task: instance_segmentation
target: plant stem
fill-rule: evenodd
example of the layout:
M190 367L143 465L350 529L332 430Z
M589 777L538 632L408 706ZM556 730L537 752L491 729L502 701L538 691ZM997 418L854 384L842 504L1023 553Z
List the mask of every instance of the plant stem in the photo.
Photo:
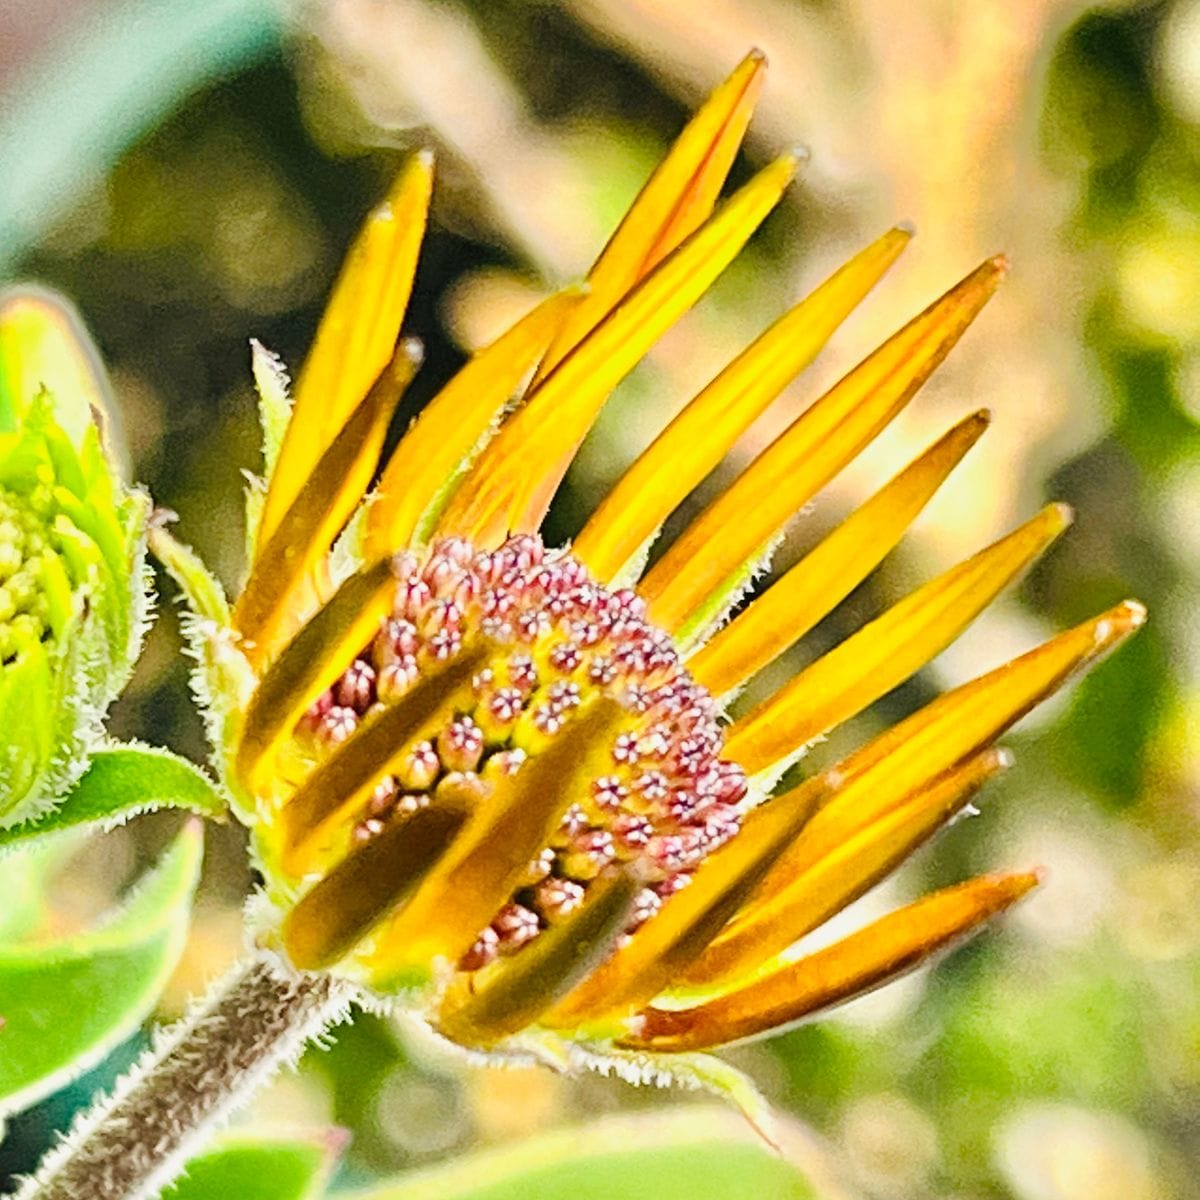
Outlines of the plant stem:
M276 960L257 955L235 967L198 1008L172 1027L115 1088L79 1119L59 1147L49 1153L38 1172L17 1194L16 1200L146 1200L174 1179L211 1132L268 1080L279 1067L297 1060L306 1042L345 1017L355 993L350 985L324 976L291 974Z

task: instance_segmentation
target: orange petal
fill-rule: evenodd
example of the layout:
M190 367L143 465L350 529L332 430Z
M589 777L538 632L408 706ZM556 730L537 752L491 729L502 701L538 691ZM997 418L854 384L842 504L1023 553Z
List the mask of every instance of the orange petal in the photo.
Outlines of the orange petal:
M535 383L540 383L622 298L641 279L709 218L747 127L764 78L765 57L753 50L697 111L641 191L589 274L589 297L564 325L539 369Z
M546 378L490 442L451 501L439 527L441 532L460 535L478 545L496 543L510 532L536 529L576 450L612 389L636 364L660 335L697 301L733 259L778 200L794 172L795 160L787 155L770 166L722 205L718 212L623 299Z
M578 306L583 292L573 287L548 298L468 362L423 410L402 440L383 473L375 499L367 514L367 558L388 554L428 534L422 526L436 517L437 498L447 497L459 473L488 434L499 414L542 354L567 315Z
M960 422L846 519L782 577L721 630L687 662L689 673L715 696L723 696L734 690L812 629L882 561L957 463L987 428L991 416L980 410Z
M243 720L235 756L235 773L247 790L255 794L272 761L273 752L291 732L304 712L342 673L374 635L393 609L396 583L389 558L353 574L293 638L267 670L250 701Z
M687 972L688 984L707 988L748 976L865 893L964 808L983 784L1010 763L1008 752L993 748L966 760L909 800L885 813L824 854L768 897L747 920L734 919ZM797 858L803 849L803 830L793 846Z
M951 349L998 286L1006 266L1002 259L988 260L881 346L801 415L748 469L684 531L639 585L653 621L670 632L678 630L785 526L788 520L896 416Z
M423 675L409 692L363 722L354 733L313 770L286 803L280 815L284 841L282 861L285 870L297 877L314 868L353 812L363 806L372 788L416 740L428 738L453 717L455 709L471 702L471 678L487 661L484 650L477 648L458 657L444 667Z
M465 807L445 802L439 797L404 821L394 823L352 853L312 887L289 912L282 926L283 944L293 965L302 971L327 968L343 958L396 905L419 884L445 852L468 817Z
M392 357L411 290L432 191L433 156L424 150L409 161L386 200L372 211L342 267L296 387L293 412L268 489L258 541L265 544L303 486L311 470Z
M813 358L904 249L912 235L901 229L893 229L850 261L767 330L690 402L624 475L597 510L574 543L573 552L602 581L611 580L629 562L684 498L717 466L734 442Z
M1036 560L1071 521L1070 509L1062 505L1051 505L1035 518L981 552L926 584L810 665L733 726L727 735L725 752L753 775L769 768L860 711L904 681L953 641L1007 585Z
M987 921L1010 907L1040 881L1036 872L981 876L964 884L939 891L886 916L840 942L804 958L740 990L699 1006L680 1010L648 1009L630 1021L631 1033L617 1042L624 1048L664 1053L701 1050L784 1030L827 1009L888 983L971 936Z
M643 885L629 869L598 878L589 886L585 902L560 923L543 930L531 945L513 957L502 958L481 972L458 976L444 998L437 1022L440 1031L460 1045L486 1046L525 1028L587 976L612 950L628 923L638 891Z
M421 363L421 344L407 338L397 349L394 357L323 453L267 541L260 546L247 581L234 609L234 626L242 635L246 655L255 667L270 659L328 596L327 555L336 536L361 501L375 471L392 414L400 398Z
M515 775L501 781L490 799L482 804L447 854L408 903L379 933L375 950L364 963L372 978L382 984L411 966L425 967L441 958L456 963L511 896L528 864L548 841L566 809L580 797L607 752L616 723L629 718L615 702L601 697L573 720L542 752L531 757Z
M1136 602L1128 601L1105 613L1061 634L1024 655L937 698L811 781L822 781L832 796L746 902L738 920L749 919L818 861L960 762L978 753L1077 672L1101 659L1141 625L1146 611Z
M701 953L808 820L822 795L821 784L805 785L751 812L739 833L700 864L689 885L676 894L615 953L544 1020L554 1028L569 1028L618 1014L631 1014L660 992Z

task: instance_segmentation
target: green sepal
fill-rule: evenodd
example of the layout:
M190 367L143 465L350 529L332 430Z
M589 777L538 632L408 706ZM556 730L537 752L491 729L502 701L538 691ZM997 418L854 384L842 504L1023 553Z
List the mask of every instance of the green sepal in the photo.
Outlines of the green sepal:
M0 830L0 857L14 847L29 845L47 837L90 826L105 830L121 825L134 816L166 808L184 809L210 819L222 819L229 805L224 793L206 774L189 761L163 749L136 744L114 744L91 753L87 769L55 807L19 825Z
M190 1160L182 1177L162 1192L161 1200L315 1200L325 1194L325 1187L347 1138L340 1130L328 1130L310 1137L256 1137L251 1134L224 1135L207 1152Z
M21 1109L66 1085L128 1036L150 1014L183 948L202 855L201 823L190 822L160 861L109 919L93 930L55 942L0 946L0 1107L0 1116Z
M783 538L783 534L771 538L723 581L675 633L676 644L686 653L691 652L703 645L720 627L740 600L747 594L756 579L767 571L775 551Z
M460 1158L451 1164L409 1174L365 1190L339 1194L343 1200L550 1200L568 1196L573 1200L793 1200L815 1200L819 1193L801 1167L761 1145L732 1114L713 1108L693 1106L668 1110L611 1116L589 1122L585 1127L562 1129L518 1143Z
M188 606L196 617L229 628L231 621L231 610L222 585L212 574L193 550L173 537L165 528L158 526L150 531L149 541L152 551L181 589Z
M246 555L248 563L254 561L258 534L267 487L273 475L292 412L289 375L282 360L256 340L251 338L251 364L258 400L258 411L262 436L263 468L261 477L250 475L245 498L246 536Z
M259 415L263 441L263 477L268 483L273 474L292 413L292 403L290 397L290 379L286 368L281 359L256 340L251 339L252 370L259 402Z
M192 690L205 721L210 744L219 756L221 748L231 745L231 730L256 686L256 677L238 646L232 627L230 608L221 585L191 548L179 542L165 528L155 527L149 535L152 551L182 590L189 611L182 616L181 625L188 652L196 664L191 677ZM255 815L238 804L236 795L230 795L233 811L243 823L252 823ZM227 779L226 764L219 760L214 763L219 779Z

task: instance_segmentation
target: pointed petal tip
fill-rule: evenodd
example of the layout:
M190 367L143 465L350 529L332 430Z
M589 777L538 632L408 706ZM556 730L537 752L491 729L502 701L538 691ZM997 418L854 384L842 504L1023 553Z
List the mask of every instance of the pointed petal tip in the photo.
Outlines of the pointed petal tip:
M1052 514L1057 527L1060 531L1068 528L1074 523L1075 512L1072 506L1064 502L1057 501L1049 504L1044 511L1048 514Z
M397 348L396 359L405 364L412 366L419 366L424 362L425 350L424 342L419 338L412 336L402 338Z
M1005 255L996 255L985 260L963 279L959 286L968 289L979 288L985 297L991 295L999 286L1007 276L1009 268L1009 261Z
M433 150L427 147L417 151L406 160L396 175L386 196L377 203L370 213L368 223L391 222L396 220L398 206L401 211L409 212L409 204L399 203L411 187L418 186L417 196L423 196L423 203L428 204L428 195L432 188L435 158Z
M993 747L985 753L985 760L989 769L997 772L1009 770L1015 761L1015 756L1011 750L1006 747Z
M762 187L776 186L781 192L792 182L800 166L807 159L807 151L802 147L793 147L790 151L780 155L759 173L758 179Z
M1027 870L1001 875L995 878L995 882L1005 895L1007 905L1014 902L1045 882L1047 875L1046 867L1036 866Z
M1096 619L1094 627L1094 636L1098 648L1106 649L1115 646L1142 626L1148 618L1147 608L1140 602L1134 599L1127 599Z
M1074 510L1070 505L1060 502L1051 502L1025 524L1022 528L1036 534L1043 543L1043 549L1070 527L1074 520Z

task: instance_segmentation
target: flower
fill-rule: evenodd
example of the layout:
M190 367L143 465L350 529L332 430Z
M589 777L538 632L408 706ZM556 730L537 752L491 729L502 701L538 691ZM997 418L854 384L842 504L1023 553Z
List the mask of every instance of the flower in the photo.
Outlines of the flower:
M792 946L872 886L959 812L1006 759L992 744L1015 720L1140 625L1143 609L1129 602L952 691L795 788L771 794L805 747L908 678L950 641L1065 528L1070 514L1058 504L896 604L745 715L728 722L724 702L831 610L881 561L989 422L983 411L962 419L763 593L728 619L791 517L896 416L955 343L1002 279L1004 260L989 259L889 339L801 415L644 571L648 549L670 514L805 365L904 249L910 234L893 228L787 313L713 380L630 467L569 548L547 548L538 529L570 461L612 388L732 260L783 193L796 163L786 155L716 205L762 80L763 58L752 53L698 112L643 190L581 288L554 295L467 363L411 426L367 498L394 405L419 364L419 345L398 335L425 225L433 163L419 153L366 224L335 289L289 408L287 379L276 359L254 347L266 442L266 482L249 494L250 576L232 609L191 554L159 529L155 547L192 596L194 646L221 770L249 827L274 914L261 933L300 969L336 972L381 995L400 996L446 1038L475 1050L556 1046L569 1060L663 1062L788 1026L890 979L971 933L1034 886L1035 872L988 875L927 897L816 953L795 959Z
M12 827L50 811L84 770L104 712L128 678L144 631L148 603L145 532L149 504L144 494L125 489L106 454L97 420L106 408L106 389L97 359L77 317L61 297L26 286L0 293L0 726L6 731L0 751L0 828Z

